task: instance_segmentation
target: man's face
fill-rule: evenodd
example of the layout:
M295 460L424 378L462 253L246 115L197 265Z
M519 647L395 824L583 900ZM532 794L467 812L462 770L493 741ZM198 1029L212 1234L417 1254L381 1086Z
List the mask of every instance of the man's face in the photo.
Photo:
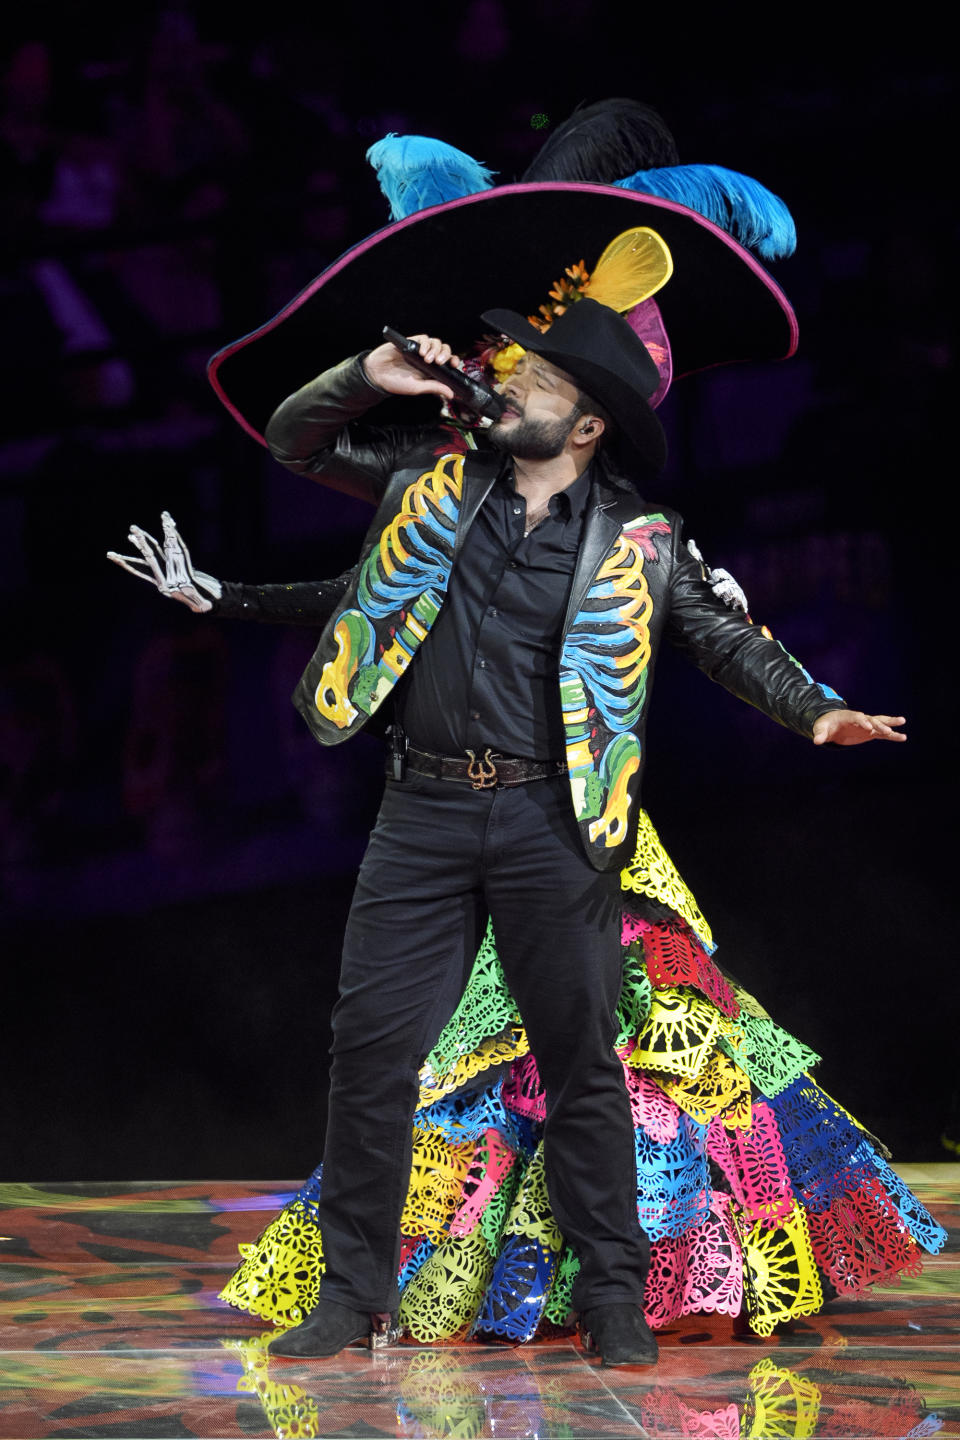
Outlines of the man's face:
M494 445L517 459L538 460L554 459L561 454L580 414L577 403L579 395L578 387L568 375L550 362L531 352L525 352L513 374L498 388L508 404L504 414L486 433Z

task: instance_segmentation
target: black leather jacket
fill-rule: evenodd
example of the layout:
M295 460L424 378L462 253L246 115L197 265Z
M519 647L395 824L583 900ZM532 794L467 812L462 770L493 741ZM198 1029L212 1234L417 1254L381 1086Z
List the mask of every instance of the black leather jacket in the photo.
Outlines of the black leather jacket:
M356 423L384 394L368 382L358 357L329 370L285 401L272 418L265 435L273 455L288 468L378 504L356 567L335 580L295 586L226 587L221 612L296 623L326 623L318 648L293 698L314 734L324 744L338 744L376 717L424 639L441 604L455 556L498 472L499 458L492 450L463 450L458 433L442 427L373 427ZM843 704L836 693L816 684L776 641L717 598L681 539L682 519L670 508L650 506L621 478L609 475L594 481L564 625L559 674L572 798L587 856L598 870L620 867L631 857L644 760L647 706L659 644L665 636L711 678L798 734L809 736L818 716Z

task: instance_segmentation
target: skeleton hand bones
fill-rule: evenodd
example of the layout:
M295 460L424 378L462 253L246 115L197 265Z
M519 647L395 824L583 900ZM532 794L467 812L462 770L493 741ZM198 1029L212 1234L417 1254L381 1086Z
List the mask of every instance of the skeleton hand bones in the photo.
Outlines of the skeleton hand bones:
M139 552L139 556L124 556L112 551L107 551L107 558L129 573L154 585L162 595L181 602L197 613L207 613L222 593L221 583L216 578L194 568L188 548L182 539L169 512L163 511L161 516L163 531L163 545L151 535L134 524L129 528L128 541Z

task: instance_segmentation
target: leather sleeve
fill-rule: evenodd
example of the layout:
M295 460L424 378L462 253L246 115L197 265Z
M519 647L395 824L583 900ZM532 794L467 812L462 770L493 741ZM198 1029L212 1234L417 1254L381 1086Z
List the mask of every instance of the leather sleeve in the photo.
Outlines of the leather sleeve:
M681 543L679 523L675 528L667 638L713 680L794 732L809 737L816 719L831 710L845 707L845 702L834 692L815 683L783 647L739 611L728 608L713 592L702 575L701 568Z
M400 460L432 427L376 427L356 423L388 394L367 379L362 363L363 356L354 357L326 371L283 401L269 421L264 435L271 453L286 468L378 505L392 472L399 468Z
M356 572L352 569L333 579L289 584L250 585L223 581L221 599L214 604L213 613L220 618L253 620L265 623L322 627L340 602Z

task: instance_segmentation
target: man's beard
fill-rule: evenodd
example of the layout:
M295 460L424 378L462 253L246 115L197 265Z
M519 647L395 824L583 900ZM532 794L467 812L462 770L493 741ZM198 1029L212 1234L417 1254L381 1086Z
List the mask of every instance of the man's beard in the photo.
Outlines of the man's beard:
M561 454L568 438L580 416L575 407L570 417L550 422L529 420L523 417L508 429L499 421L486 432L491 445L516 459L537 461L554 459Z

